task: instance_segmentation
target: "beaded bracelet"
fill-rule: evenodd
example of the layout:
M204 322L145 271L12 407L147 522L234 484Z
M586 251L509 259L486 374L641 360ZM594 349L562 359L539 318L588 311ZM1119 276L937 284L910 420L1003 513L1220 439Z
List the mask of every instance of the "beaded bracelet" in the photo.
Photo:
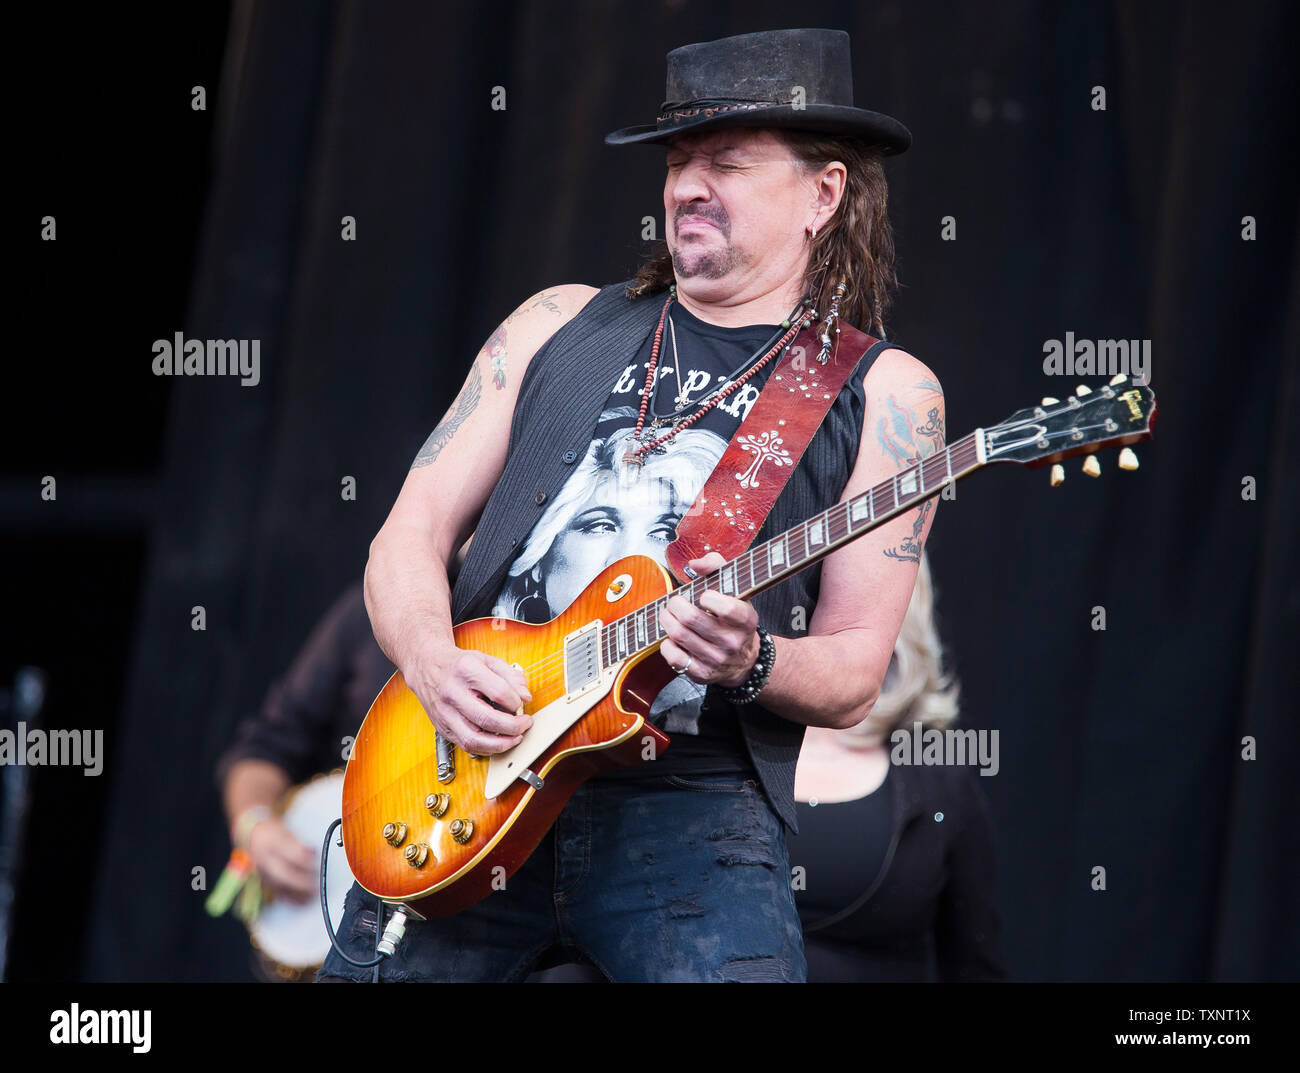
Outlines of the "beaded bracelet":
M760 650L758 658L746 680L736 687L718 687L723 698L733 704L742 705L753 702L768 682L775 660L775 645L769 633L759 625L757 631L760 641Z

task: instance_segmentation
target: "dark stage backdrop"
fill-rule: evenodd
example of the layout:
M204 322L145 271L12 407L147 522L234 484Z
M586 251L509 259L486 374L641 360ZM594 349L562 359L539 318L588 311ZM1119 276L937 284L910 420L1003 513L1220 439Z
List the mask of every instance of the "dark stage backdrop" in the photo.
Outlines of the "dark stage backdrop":
M112 730L101 806L80 836L77 884L67 884L68 844L35 837L19 907L28 923L53 906L74 921L53 943L28 926L12 953L15 978L230 980L247 976L248 948L238 924L206 918L191 869L215 876L229 851L211 770L236 721L255 706L336 594L356 577L418 446L450 402L482 340L519 301L549 284L623 280L637 265L644 216L662 225L662 150L602 145L606 131L651 119L663 95L664 53L679 44L795 24L843 28L853 35L857 103L899 116L915 134L913 150L887 166L903 287L888 332L942 378L952 438L1088 379L1044 375L1047 339L1148 339L1161 416L1136 474L1118 473L1111 453L1095 481L1070 462L1065 487L1049 491L1046 472L1001 466L960 485L956 501L939 505L931 545L942 626L962 688L964 724L999 731L1000 773L981 781L994 810L1005 947L1014 977L1031 980L1231 980L1297 977L1296 644L1300 591L1294 559L1297 378L1296 11L1291 3L1160 4L741 2L232 4L196 26L190 7L126 29L67 23L87 44L51 60L56 71L39 98L43 182L57 181L67 219L123 214L112 255L86 260L98 236L69 225L39 250L39 312L73 333L77 314L97 310L98 361L54 349L38 375L45 433L5 461L6 511L33 572L14 578L16 597L48 609L42 629L14 639L9 660L59 667L63 694L50 719ZM152 377L150 342L181 330L187 337L260 339L260 383ZM64 477L57 511L39 508L39 478L57 464ZM37 805L54 809L71 783L47 777ZM76 99L92 113L73 127L54 102ZM47 211L36 180L23 227ZM194 84L207 85L208 112L191 111ZM108 108L119 86L144 106ZM206 631L190 629L194 606L206 608Z

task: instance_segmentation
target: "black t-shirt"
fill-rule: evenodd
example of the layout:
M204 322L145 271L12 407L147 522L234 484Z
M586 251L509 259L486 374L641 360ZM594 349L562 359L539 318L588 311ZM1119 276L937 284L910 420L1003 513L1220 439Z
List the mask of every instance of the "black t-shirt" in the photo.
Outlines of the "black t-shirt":
M634 359L612 370L612 385L591 385L609 394L587 452L533 528L509 570L492 614L534 623L548 621L569 606L602 569L626 555L642 554L664 565L666 547L675 537L675 527L710 475L779 359L778 355L693 424L644 457L641 468L625 463L624 454L638 443L633 438L653 347L652 333ZM685 404L681 418L695 413L697 404L744 373L784 332L775 324L729 328L705 323L674 301L663 333L654 391L644 424L649 430L656 415L666 418ZM705 688L682 676L665 687L650 710L651 720L672 737L672 745L654 764L655 774L753 772L737 722L713 706L703 704ZM666 419L644 442L668 432L672 422ZM625 770L629 774L646 773L641 767Z
M801 922L804 926L817 923L838 913L853 903L875 882L885 858L891 835L894 780L890 777L891 765L882 784L870 794L849 801L817 804L797 802L799 833L788 835L790 867L801 867L803 883L795 887L795 898Z

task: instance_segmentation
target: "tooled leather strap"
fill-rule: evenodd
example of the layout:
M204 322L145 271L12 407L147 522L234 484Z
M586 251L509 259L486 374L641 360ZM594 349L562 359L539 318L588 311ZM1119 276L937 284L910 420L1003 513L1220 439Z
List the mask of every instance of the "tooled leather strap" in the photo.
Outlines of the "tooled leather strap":
M676 525L676 539L666 548L666 564L683 581L691 577L685 572L688 562L716 550L728 561L749 547L761 529L776 500L844 384L868 353L892 346L841 322L841 330L825 366L815 360L820 348L814 324L796 336L769 377L760 394L689 510Z

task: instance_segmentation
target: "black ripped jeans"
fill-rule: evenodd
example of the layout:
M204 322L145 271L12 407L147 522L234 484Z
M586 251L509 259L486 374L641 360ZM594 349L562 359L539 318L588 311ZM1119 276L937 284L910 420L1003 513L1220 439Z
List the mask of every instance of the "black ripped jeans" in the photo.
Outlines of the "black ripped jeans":
M806 970L801 929L793 896L784 829L755 780L743 776L689 777L661 776L583 784L543 842L505 887L456 916L423 922L412 919L397 953L379 967L382 981L523 981L543 951L557 945L581 952L612 981L805 981ZM337 935L350 956L365 961L374 952L377 900L354 885ZM370 981L373 970L353 968L331 951L317 977Z

